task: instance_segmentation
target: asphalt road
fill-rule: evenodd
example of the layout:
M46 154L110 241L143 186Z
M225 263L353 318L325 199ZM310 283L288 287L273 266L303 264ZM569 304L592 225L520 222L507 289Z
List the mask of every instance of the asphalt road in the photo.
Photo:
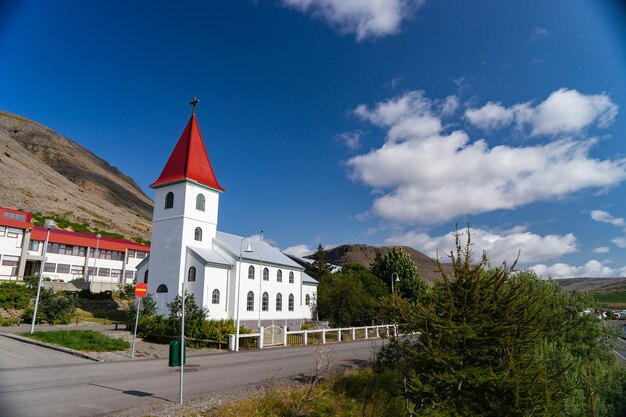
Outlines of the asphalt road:
M169 368L166 359L98 363L80 359L78 364L71 358L72 363L51 364L4 369L0 371L0 417L53 417L96 416L156 401L179 402L179 368ZM312 372L315 367L315 346L306 346L193 356L188 358L184 374L184 391L186 395L209 393L262 382L275 378L284 378ZM335 363L339 364L372 359L373 351L382 344L380 340L368 340L325 345L320 349L332 349Z

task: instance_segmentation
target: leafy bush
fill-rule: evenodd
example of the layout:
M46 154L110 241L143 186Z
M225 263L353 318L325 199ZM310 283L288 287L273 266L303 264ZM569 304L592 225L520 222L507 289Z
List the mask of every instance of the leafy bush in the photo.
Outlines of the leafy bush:
M154 341L164 343L170 341L172 336L180 336L180 315L182 308L181 297L177 296L168 306L171 312L168 317L156 315L156 304L150 293L142 299L143 312L139 318L139 334ZM201 308L196 304L194 295L186 292L185 305L185 337L197 339L205 339L217 341L228 341L228 334L234 334L236 330L233 320L206 320L208 310ZM134 325L135 319L135 306L131 305L127 310L127 324ZM200 346L202 342L189 342L189 346ZM240 333L245 334L250 332L242 327Z
M56 294L51 290L47 290L43 289L41 293L40 298L40 308L47 322L53 324L69 324L72 320L74 316L76 307L76 298L72 295Z
M18 284L17 282L10 281L8 282L4 282L0 284L0 308L21 309L27 308L31 299L35 297L35 292L27 285Z

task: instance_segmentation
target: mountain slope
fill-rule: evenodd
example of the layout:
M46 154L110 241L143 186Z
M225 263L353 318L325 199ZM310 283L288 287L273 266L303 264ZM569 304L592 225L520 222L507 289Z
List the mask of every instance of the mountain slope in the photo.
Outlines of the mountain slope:
M0 110L0 206L58 216L76 223L87 223L92 227L120 234L127 238L138 237L150 240L151 229L152 201L131 178L78 144L35 122Z
M383 255L392 247L378 247L361 244L348 244L335 247L326 251L328 262L337 265L342 265L346 263L353 262L369 267L374 260L378 251ZM402 246L401 248L405 250L411 257L415 263L418 275L428 283L432 284L440 275L435 260L416 250L410 247ZM451 271L450 265L444 263L443 267L446 272Z

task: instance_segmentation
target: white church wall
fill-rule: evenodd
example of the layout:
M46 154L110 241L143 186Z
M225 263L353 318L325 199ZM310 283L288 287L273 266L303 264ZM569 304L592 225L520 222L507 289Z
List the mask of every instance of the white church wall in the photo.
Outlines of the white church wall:
M207 266L205 269L204 292L205 307L209 308L209 318L218 320L231 318L227 312L229 294L228 281L230 269ZM219 291L219 302L213 305L213 294L214 290Z

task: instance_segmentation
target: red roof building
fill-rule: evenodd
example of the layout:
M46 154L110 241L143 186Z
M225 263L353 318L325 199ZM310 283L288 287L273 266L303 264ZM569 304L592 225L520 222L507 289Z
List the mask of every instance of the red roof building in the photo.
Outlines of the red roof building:
M65 281L80 279L88 281L113 284L130 283L135 279L136 267L149 253L151 247L130 241L80 233L52 228L49 234L46 228L32 224L32 213L0 207L0 279L21 279L25 276L35 276L41 270L44 243L48 238L48 246L46 252L46 260L43 270L44 276L54 280Z

